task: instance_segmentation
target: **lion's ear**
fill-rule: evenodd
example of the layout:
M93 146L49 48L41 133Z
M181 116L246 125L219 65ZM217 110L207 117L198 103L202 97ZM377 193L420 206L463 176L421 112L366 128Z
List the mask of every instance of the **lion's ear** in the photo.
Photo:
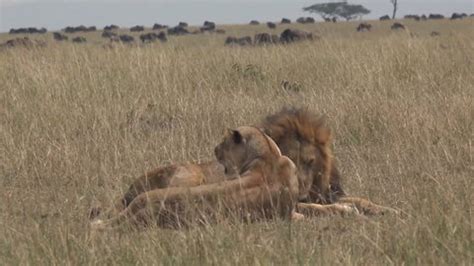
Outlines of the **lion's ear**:
M237 144L242 144L240 143L244 142L243 136L241 134L238 130L232 130L232 138L234 143Z

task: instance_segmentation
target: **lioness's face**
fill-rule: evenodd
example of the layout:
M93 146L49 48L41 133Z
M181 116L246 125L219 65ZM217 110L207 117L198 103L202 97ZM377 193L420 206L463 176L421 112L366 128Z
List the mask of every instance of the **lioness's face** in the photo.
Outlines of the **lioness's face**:
M237 130L228 130L225 135L223 140L220 144L216 146L215 151L215 155L219 163L221 163L224 167L226 176L233 178L239 176L239 171L245 161L247 151L246 147L247 139Z

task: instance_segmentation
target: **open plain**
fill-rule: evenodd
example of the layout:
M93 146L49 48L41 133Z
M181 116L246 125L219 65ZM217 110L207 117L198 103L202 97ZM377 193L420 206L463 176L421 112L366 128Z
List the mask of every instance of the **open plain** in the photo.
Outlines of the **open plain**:
M472 265L474 249L474 20L401 21L409 30L391 31L392 21L371 21L371 32L356 32L357 22L278 25L276 29L269 29L264 25L219 25L227 34L204 34L170 37L166 43L107 46L99 31L86 33L87 43L55 42L50 33L29 38L46 40L46 47L28 48L16 47L0 49L0 263L9 265L200 264L231 265L262 264L383 265L400 264ZM286 106L304 107L324 115L333 131L333 150L347 192L402 211L400 216L390 215L375 217L346 216L321 217L291 223L280 220L249 224L231 221L226 223L181 230L150 229L138 231L125 229L90 232L88 216L89 208L98 203L108 206L125 191L131 180L154 167L173 162L213 160L213 150L226 128L253 124ZM300 28L316 34L321 39L282 45L231 47L224 45L225 36L252 36L260 31L278 34L286 28ZM0 34L0 43L13 37L7 34Z

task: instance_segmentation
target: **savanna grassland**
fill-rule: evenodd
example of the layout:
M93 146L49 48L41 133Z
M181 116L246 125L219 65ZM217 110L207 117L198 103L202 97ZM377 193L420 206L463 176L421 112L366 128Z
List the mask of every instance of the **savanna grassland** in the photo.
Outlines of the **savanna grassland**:
M149 264L200 264L233 265L260 264L385 265L397 264L473 265L474 251L474 18L458 21L403 21L410 31L390 32L391 22L373 22L373 32L356 33L357 23L323 23L289 26L305 29L321 36L320 40L284 45L253 47L224 47L225 35L196 35L170 38L168 42L145 45L103 47L99 32L84 34L90 41L86 44L54 43L50 34L38 37L47 39L48 47L31 49L13 48L0 51L0 261L2 265ZM154 167L172 162L213 160L213 148L220 140L224 129L257 123L266 115L277 111L285 106L305 107L326 116L334 134L333 148L346 191L401 210L404 214L375 217L322 217L291 223L281 220L250 224L232 222L176 231L153 228L141 231L113 230L91 233L87 216L91 206L100 203L107 207L124 191L131 180ZM271 31L264 26L223 26L228 35L243 36L265 31L279 33L284 26ZM431 31L440 31L440 37L430 37ZM291 85L283 88L280 83L285 80ZM0 35L2 41L12 36Z

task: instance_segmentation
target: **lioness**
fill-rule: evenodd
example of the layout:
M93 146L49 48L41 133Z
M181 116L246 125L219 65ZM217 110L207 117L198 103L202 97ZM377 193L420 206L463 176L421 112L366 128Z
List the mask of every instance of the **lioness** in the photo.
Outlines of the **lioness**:
M168 223L159 225L167 226L171 222L174 226L186 224L186 207L191 203L198 204L201 212L212 213L224 205L226 210L231 210L233 214L238 213L250 218L269 218L277 215L286 218L290 218L298 197L299 188L295 164L287 157L282 155L276 143L260 130L254 127L243 126L229 132L225 135L223 140L215 149L217 159L225 168L232 172L232 179L210 184L187 187L177 187L169 186L147 191L136 196L118 216L106 221L97 220L92 225L97 228L121 223L125 221L141 224L148 224L151 218L156 216L159 223ZM203 177L196 171L196 175L190 173L188 179L196 180L198 184ZM184 171L189 166L182 166L179 171ZM179 180L179 174L174 174L175 178ZM173 177L168 184L173 184Z

